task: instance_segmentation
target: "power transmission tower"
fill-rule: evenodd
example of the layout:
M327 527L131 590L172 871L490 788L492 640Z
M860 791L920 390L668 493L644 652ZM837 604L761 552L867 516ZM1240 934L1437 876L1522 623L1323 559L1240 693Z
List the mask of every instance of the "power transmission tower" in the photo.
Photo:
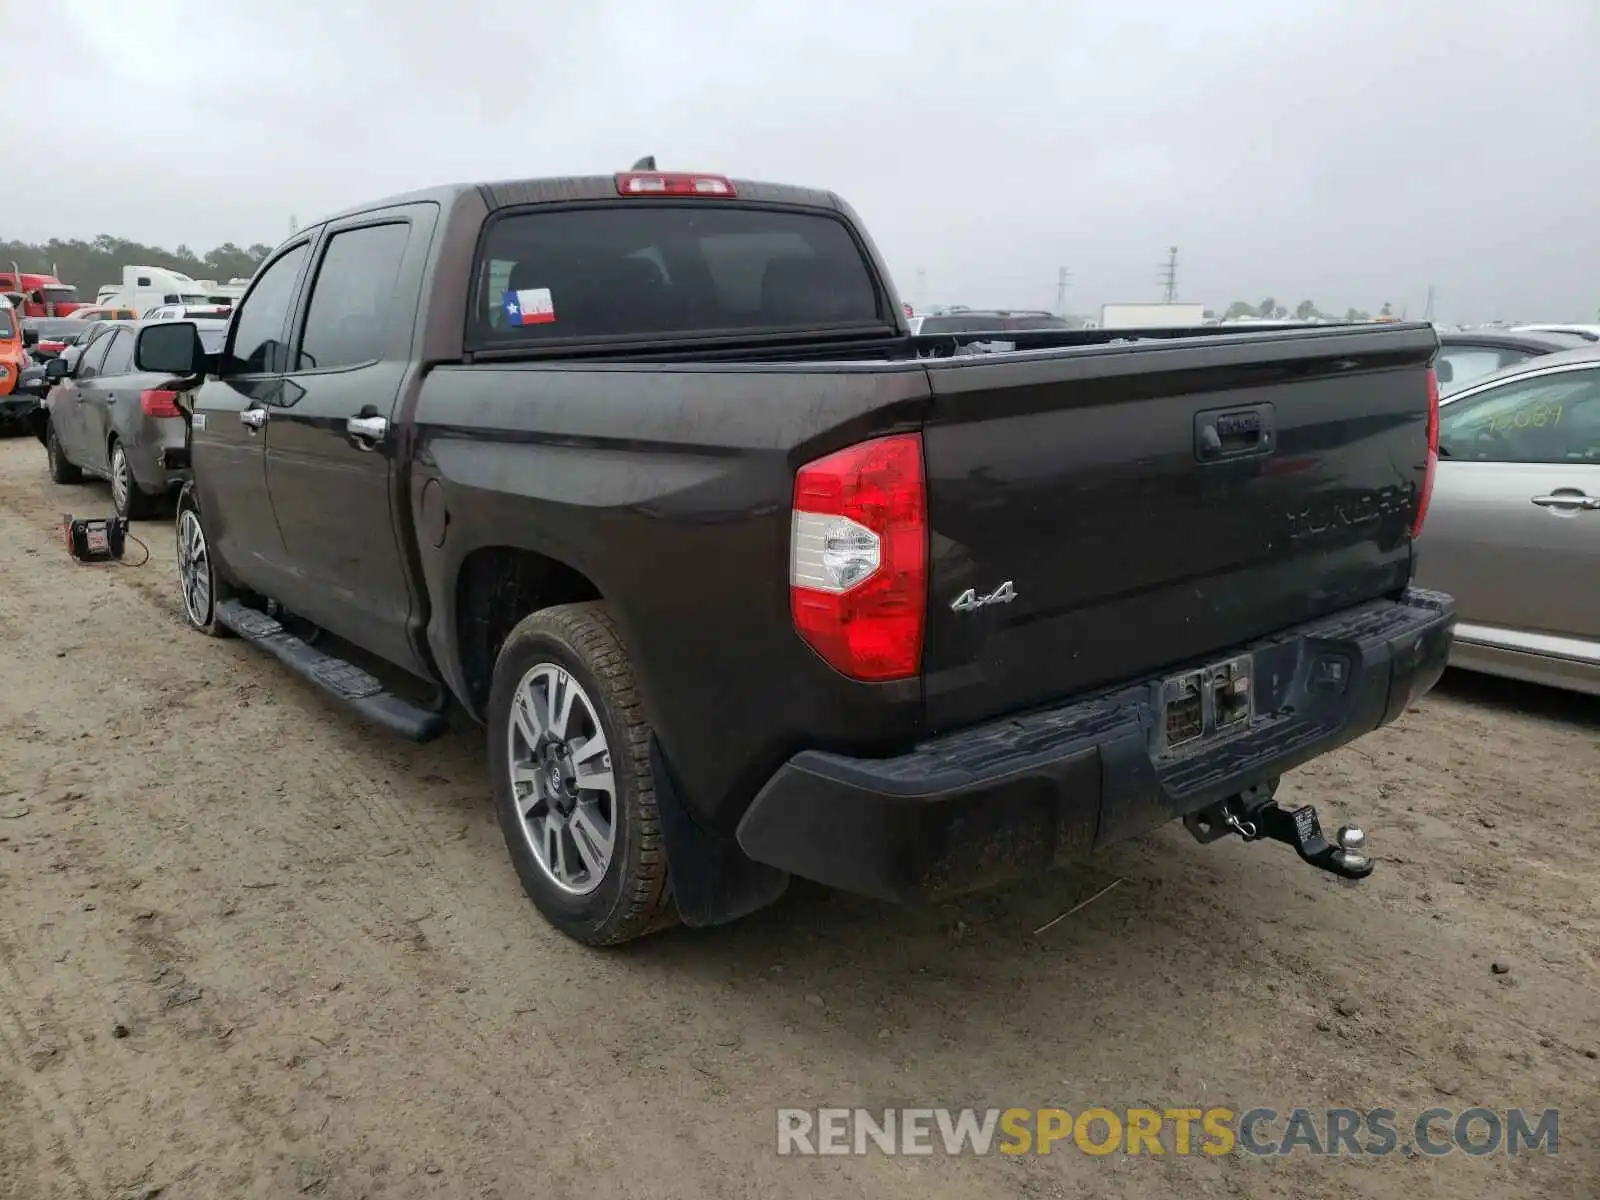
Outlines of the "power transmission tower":
M1066 295L1070 281L1071 271L1067 266L1058 267L1057 284L1056 311L1058 315L1066 315Z
M298 221L295 215L291 214L289 218L289 233L292 237L298 230Z
M1423 320L1431 323L1435 320L1436 300L1436 290L1434 285L1430 284L1428 288Z
M1169 304L1175 302L1177 297L1178 246L1171 246L1166 260L1161 268L1160 281L1162 285L1164 301Z

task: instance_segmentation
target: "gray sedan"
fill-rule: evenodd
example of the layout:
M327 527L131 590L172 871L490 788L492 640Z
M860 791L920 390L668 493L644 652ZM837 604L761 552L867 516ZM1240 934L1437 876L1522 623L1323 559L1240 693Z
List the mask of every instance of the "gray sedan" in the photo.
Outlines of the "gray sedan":
M132 520L152 516L188 477L187 427L176 402L175 380L163 373L139 373L134 364L134 344L138 330L154 322L112 322L93 336L74 359L65 355L45 365L52 384L47 401L49 413L45 436L52 478L59 483L73 483L85 473L109 480L115 509L118 515ZM196 321L203 347L212 354L219 350L226 331L225 321Z
M1440 417L1440 457L1430 508L1419 544L1419 584L1453 594L1460 615L1451 660L1453 666L1600 695L1600 474L1600 347L1543 356L1475 382L1445 399Z

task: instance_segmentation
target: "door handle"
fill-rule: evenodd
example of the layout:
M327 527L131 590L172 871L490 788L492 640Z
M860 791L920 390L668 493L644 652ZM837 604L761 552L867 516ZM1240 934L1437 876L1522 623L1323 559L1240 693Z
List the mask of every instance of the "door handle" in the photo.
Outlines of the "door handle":
M241 411L239 415L241 423L253 432L260 430L266 422L268 415L266 409L256 408L251 408Z
M380 416L356 416L348 419L346 424L347 432L357 443L360 449L371 449L386 436L389 424L387 418Z
M1211 462L1243 457L1267 456L1275 451L1275 410L1270 402L1244 408L1225 410L1209 410L1195 414L1194 423L1195 452L1198 461Z
M1600 511L1600 497L1592 497L1576 489L1559 491L1551 494L1532 497L1531 502L1536 505L1549 508L1568 509L1579 511Z

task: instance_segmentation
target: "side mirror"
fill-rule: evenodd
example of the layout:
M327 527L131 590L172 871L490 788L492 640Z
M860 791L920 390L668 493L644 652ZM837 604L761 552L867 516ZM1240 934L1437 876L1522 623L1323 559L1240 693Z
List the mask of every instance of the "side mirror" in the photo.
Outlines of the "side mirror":
M37 329L33 328L24 328L22 331L22 343L24 347L31 347L37 344L39 340L39 334Z
M204 369L205 353L195 324L189 320L148 326L138 332L135 347L134 360L137 371L187 376L200 373Z
M1438 358L1435 363L1436 381L1441 385L1453 382L1453 366L1450 360L1443 358Z
M44 366L45 379L51 382L56 382L66 377L69 373L69 365L63 356L58 356L47 361Z

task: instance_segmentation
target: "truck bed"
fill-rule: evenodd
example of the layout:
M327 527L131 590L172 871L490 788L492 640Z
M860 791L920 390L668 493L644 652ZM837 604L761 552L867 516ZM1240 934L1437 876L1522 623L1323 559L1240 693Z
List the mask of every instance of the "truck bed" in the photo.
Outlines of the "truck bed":
M909 337L848 346L724 347L724 361L680 361L643 349L586 361L479 361L430 369L401 417L415 432L411 520L426 525L422 494L437 483L452 524L444 547L417 540L432 597L427 642L458 695L481 688L456 650L455 582L471 554L521 539L581 571L619 609L654 728L698 818L726 831L778 764L803 747L860 755L903 753L924 736L1171 666L1404 588L1410 572L1409 529L1426 462L1426 368L1437 346L1432 327L1391 325L1238 332L1160 330L1160 340L1126 340L1126 330L1013 335L1043 348L929 361ZM831 670L793 633L787 584L791 491L798 465L876 434L921 433L928 477L931 567L922 678L866 685ZM1271 429L1267 446L1244 446L1250 431L1224 432L1216 461L1200 460L1201 417L1244 412ZM1015 599L973 611L951 608L966 591L984 597L1010 582Z

